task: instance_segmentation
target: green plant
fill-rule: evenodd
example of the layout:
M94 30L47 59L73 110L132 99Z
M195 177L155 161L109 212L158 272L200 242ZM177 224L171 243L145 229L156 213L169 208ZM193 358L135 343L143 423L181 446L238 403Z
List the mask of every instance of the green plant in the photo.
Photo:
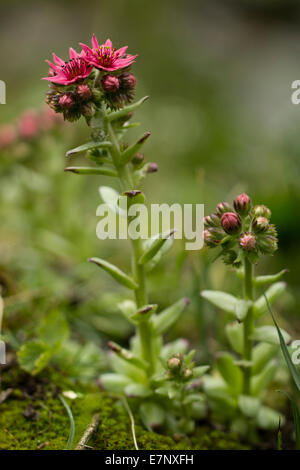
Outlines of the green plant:
M204 389L207 395L212 409L216 416L231 423L233 429L246 434L258 427L275 430L278 426L279 415L282 423L284 419L279 412L265 405L265 400L268 386L274 378L278 365L277 357L280 347L275 327L269 326L257 326L258 321L267 311L264 295L256 298L254 289L270 285L266 292L269 303L273 304L282 294L286 286L281 280L285 272L284 270L277 274L264 276L254 276L254 266L262 255L271 254L277 249L277 235L275 226L270 223L271 211L264 205L252 206L249 196L241 194L234 200L234 208L225 202L218 205L215 213L205 217L204 222L205 226L204 237L207 246L218 250L217 257L221 257L226 264L234 268L237 275L243 283L243 297L239 298L225 292L205 290L200 293L203 297L228 314L228 322L226 326L226 336L234 353L219 353L216 362L216 375L204 377ZM289 335L282 331L285 343L290 340Z
M126 394L137 399L141 416L146 428L163 427L172 432L191 432L194 427L194 419L203 416L205 409L203 396L193 390L192 383L206 372L208 366L196 367L193 361L194 350L187 354L187 343L183 339L163 346L162 335L170 328L190 302L183 298L157 315L157 305L149 303L147 291L147 274L160 260L172 243L172 231L159 233L143 242L141 238L131 237L132 255L132 273L128 274L108 261L95 257L89 260L108 273L122 286L134 293L134 297L123 301L119 306L126 319L134 326L136 333L131 342L130 349L126 349L113 342L108 342L112 353L111 362L114 372L101 375L102 386L109 391ZM67 152L67 156L83 153L95 164L87 167L69 166L64 170L80 175L102 175L112 177L119 185L119 191L106 186L100 188L100 193L108 208L118 216L118 223L127 222L142 223L136 215L130 215L130 209L136 204L144 204L145 197L142 191L142 183L147 175L157 171L157 164L146 163L140 151L151 133L146 133L134 144L128 145L124 138L127 131L137 125L129 122L133 114L145 101L146 97L132 104L136 80L133 74L129 72L129 66L134 60L133 56L125 54L126 47L116 51L109 40L102 46L93 35L93 50L82 44L83 52L79 55L71 48L69 63L54 56L55 65L50 63L51 70L46 80L51 81L50 90L47 95L47 102L55 111L63 113L65 119L72 121L84 117L91 131L91 141ZM125 199L128 209L124 215L122 203Z

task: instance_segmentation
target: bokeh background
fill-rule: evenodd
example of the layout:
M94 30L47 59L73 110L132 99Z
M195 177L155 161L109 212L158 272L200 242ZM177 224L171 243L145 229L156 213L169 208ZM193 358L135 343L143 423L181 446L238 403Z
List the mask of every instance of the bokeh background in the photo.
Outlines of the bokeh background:
M49 71L45 61L54 52L65 59L69 46L77 48L78 42L89 43L93 32L101 41L109 37L116 46L128 45L130 53L139 53L134 69L137 79L137 98L147 94L151 98L137 114L142 128L132 131L132 138L149 129L153 133L145 149L147 160L158 162L159 172L147 180L146 193L150 202L204 203L208 214L221 199L231 201L238 192L248 192L255 203L264 203L270 207L279 232L280 241L278 254L262 262L257 271L269 273L288 268L289 290L277 307L281 323L296 339L300 334L299 305L300 159L300 107L291 103L291 83L300 77L300 3L296 0L169 0L145 2L138 0L87 1L1 1L0 36L0 78L7 84L7 105L0 105L0 124L14 123L27 108L42 108L47 85L41 78ZM105 348L106 338L111 337L126 344L131 329L115 308L116 298L124 298L124 292L98 270L85 261L91 256L101 256L128 269L127 242L100 242L95 235L99 180L93 177L85 178L63 173L66 150L88 140L88 131L82 121L72 125L66 124L32 143L22 142L16 152L1 151L0 210L0 271L2 292L6 299L4 328L11 345L16 348L35 335L36 324L53 305L62 311L72 326L72 342L83 345L94 344L99 358L99 345ZM191 309L168 336L187 336L197 349L199 357L207 360L223 340L223 315L201 301L199 291L203 288L217 288L238 294L241 287L232 273L219 262L212 264L206 251L184 253L178 241L150 277L151 301L160 303L161 308L182 295L192 297Z

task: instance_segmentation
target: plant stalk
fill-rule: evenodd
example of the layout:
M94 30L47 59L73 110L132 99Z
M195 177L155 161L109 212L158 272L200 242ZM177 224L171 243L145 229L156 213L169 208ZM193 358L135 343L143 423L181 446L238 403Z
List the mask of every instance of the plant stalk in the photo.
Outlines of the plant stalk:
M244 348L243 359L248 362L251 362L252 358L252 354L253 342L251 338L252 333L254 328L253 307L251 306L248 311L247 315L244 321ZM253 267L250 261L245 257L244 266L245 273L244 278L244 299L253 301ZM250 395L251 391L251 367L246 366L243 371L244 371L244 375L243 392L246 395Z
M139 287L135 291L135 295L137 307L140 308L147 305L148 301L146 289L146 278L144 266L139 264L138 261L142 253L142 246L141 239L132 240L131 239L132 251L132 268L134 277ZM133 180L130 170L127 165L121 167L119 163L121 154L120 151L119 143L112 124L108 122L107 125L107 129L112 146L110 150L114 166L118 174L122 190L126 191L134 189ZM155 362L154 356L152 328L149 320L145 320L139 324L137 328L142 351L142 357L148 364L148 372L149 376L153 375Z

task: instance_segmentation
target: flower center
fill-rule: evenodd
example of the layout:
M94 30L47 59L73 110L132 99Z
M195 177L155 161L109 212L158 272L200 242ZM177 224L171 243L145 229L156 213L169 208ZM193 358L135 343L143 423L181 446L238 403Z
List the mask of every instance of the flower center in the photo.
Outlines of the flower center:
M116 49L109 46L105 46L103 45L98 48L94 50L93 49L93 54L97 60L98 60L101 65L107 67L113 64L116 58L117 58L115 53Z
M62 68L64 72L68 77L69 78L74 78L81 74L85 65L84 61L81 59L76 58L72 59L62 67Z

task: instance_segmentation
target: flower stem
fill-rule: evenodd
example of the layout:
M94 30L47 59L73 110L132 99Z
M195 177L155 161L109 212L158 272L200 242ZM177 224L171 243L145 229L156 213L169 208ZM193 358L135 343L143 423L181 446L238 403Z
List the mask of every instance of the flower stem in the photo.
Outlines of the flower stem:
M248 362L251 362L252 358L252 352L253 342L251 338L253 331L254 326L253 311L253 307L250 307L248 311L247 315L244 321L244 348L243 359ZM253 301L253 268L251 262L245 257L244 266L244 299ZM244 374L243 393L246 395L250 395L251 375L251 367L246 366L244 369Z
M141 239L131 240L132 250L132 266L133 274L138 285L137 289L135 291L135 295L137 307L140 308L147 305L148 301L146 289L146 278L144 266L138 263L139 259L142 254L142 246ZM127 164L123 167L119 164L121 155L120 150L119 143L112 124L108 122L107 125L107 129L112 146L110 151L114 165L119 177L121 187L123 191L126 191L134 189L133 180L131 172ZM148 372L149 376L153 375L155 362L153 343L153 336L151 324L148 319L140 322L137 328L142 352L142 357L148 364Z

